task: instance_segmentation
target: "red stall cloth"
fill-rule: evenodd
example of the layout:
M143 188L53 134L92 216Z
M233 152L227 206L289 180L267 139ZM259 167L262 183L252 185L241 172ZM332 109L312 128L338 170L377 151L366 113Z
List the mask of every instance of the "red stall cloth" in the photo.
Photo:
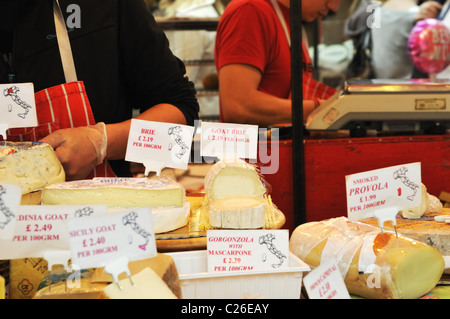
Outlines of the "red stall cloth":
M353 174L398 165L417 162L421 162L422 183L427 187L428 193L437 196L443 191L450 191L450 135L415 135L411 136L366 137L350 138L308 138L304 140L305 154L306 221L316 221L339 216L347 216L347 209L345 175Z
M282 229L289 229L291 233L295 228L294 208L293 195L294 197L293 184L293 165L292 140L288 139L288 140L259 141L258 146L258 165L264 178L270 186L269 189L272 200L273 203L282 211L286 218L286 222Z

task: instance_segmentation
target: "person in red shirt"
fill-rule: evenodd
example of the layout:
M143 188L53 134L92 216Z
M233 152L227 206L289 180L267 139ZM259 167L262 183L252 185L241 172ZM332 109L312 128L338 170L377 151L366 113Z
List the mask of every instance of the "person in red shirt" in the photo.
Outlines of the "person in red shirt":
M290 0L232 0L227 6L219 22L217 30L215 50L215 61L218 74L221 121L228 122L254 124L265 127L282 123L291 123L291 66L290 43ZM326 15L331 11L336 11L341 0L302 0L302 20L308 22ZM304 63L304 83L306 79L314 89L317 83L312 78L310 59L306 56ZM314 96L303 102L304 113L308 114L316 105Z

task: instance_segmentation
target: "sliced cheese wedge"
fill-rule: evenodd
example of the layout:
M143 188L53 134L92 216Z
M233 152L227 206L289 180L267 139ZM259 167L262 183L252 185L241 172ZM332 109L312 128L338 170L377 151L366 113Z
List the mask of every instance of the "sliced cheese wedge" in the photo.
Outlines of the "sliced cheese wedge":
M34 191L39 190L50 184L65 181L65 172L53 149L49 144L38 142L3 142L0 146L0 182L15 184L21 186L23 195Z
M120 280L118 283L113 283L103 288L103 290L107 298L114 299L177 299L177 298L164 281L150 268L144 268L142 271L131 277L131 280L128 278Z
M246 196L237 196L233 197L221 198L211 201L209 205L209 224L214 227L221 228L243 229L248 228L260 228L265 225L266 207L266 200L261 198Z
M437 213L442 212L443 206L439 199L435 196L428 193L425 185L421 183L421 203L419 206L399 211L399 212L404 218L411 219L418 219L422 217L426 213Z

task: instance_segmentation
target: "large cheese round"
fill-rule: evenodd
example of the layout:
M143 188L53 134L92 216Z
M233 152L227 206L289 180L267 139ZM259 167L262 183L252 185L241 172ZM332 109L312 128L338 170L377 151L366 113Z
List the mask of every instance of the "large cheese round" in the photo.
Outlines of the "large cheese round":
M42 204L47 205L84 205L107 204L111 211L116 211L123 208L138 207L151 207L155 233L169 232L187 225L190 211L190 205L185 196L185 190L183 186L170 178L151 179L145 178L95 178L91 180L74 181L54 184L45 187L42 193Z
M152 179L144 178L95 178L86 180L73 181L54 184L45 187L42 194L42 204L49 205L62 205L107 204L111 207L141 207L145 206L156 207L183 207L185 199L185 189L178 183L174 180L169 178Z
M54 151L51 146L45 143L37 142L0 142L0 182L20 185L22 188L22 193L27 194L34 191L39 190L50 184L65 181L65 173L63 168Z

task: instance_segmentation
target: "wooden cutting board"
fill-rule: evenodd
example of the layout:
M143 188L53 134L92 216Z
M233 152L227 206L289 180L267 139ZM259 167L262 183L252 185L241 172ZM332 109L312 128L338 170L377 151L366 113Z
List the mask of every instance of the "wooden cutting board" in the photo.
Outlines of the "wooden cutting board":
M427 244L435 248L444 256L450 256L450 223L438 222L433 218L438 215L450 215L450 208L444 208L442 213L427 213L419 219L404 219L401 215L397 215L396 222L397 223L396 227L398 233L404 236ZM378 227L378 221L374 218L364 220L361 222L364 222ZM391 231L395 230L394 229L392 222L388 221L384 223L384 229Z

